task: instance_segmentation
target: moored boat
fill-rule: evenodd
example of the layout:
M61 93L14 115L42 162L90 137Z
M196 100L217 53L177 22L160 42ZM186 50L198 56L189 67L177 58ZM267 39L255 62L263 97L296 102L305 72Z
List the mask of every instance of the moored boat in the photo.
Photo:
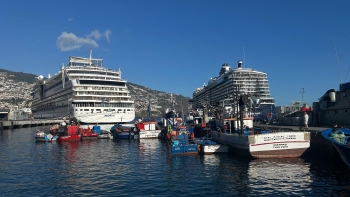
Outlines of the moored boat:
M38 132L34 135L36 136L34 136L37 142L52 142L57 140L57 136L56 135L48 134L44 133L44 131L38 130Z
M234 152L256 158L275 158L296 157L300 157L310 146L310 132L294 131L279 131L256 129L253 128L253 118L247 117L249 118L244 118L244 122L245 128L234 130L225 131L224 122L228 122L231 125L235 124L235 128L237 128L238 120L235 118L229 118L220 120L214 119L209 122L212 130L211 132L213 140L225 145L232 147Z
M100 134L98 134L98 139L111 139L111 132L106 130L100 130Z
M111 129L112 134L113 132L113 139L134 139L134 126L130 125L126 125L116 124Z
M98 139L98 135L95 131L90 129L91 128L85 125L81 125L79 128L79 132L81 135L82 140L91 140Z
M147 138L159 138L161 135L161 129L158 127L156 122L154 121L146 121L138 122L138 120L135 124L135 127L138 135L140 139Z
M82 57L70 56L67 64L61 66L58 72L52 76L50 74L46 77L41 75L37 77L37 81L33 88L32 93L33 96L31 108L33 117L39 119L64 118L85 123L94 123L113 124L117 122L127 122L132 121L135 117L135 111L134 102L131 98L131 95L127 85L127 81L123 79L121 70L114 70L104 67L103 59L97 59L92 57L92 50L89 57Z
M188 128L180 128L176 130L178 131L172 132L172 135L169 140L169 138L167 138L169 151L171 155L181 155L198 154L198 146L193 139L194 135L191 135Z
M350 142L349 144L350 129L344 128L337 128L339 129L333 128L328 128L330 129L326 129L321 132L323 137L331 143L336 149L339 153L343 161L349 166L350 166Z
M81 134L79 132L79 127L76 125L71 125L66 127L63 127L61 131L60 129L59 132L57 140L58 142L75 141L80 141L81 139Z
M196 144L198 145L198 149L199 153L207 154L220 153L227 153L228 151L228 146L226 145L220 144L208 138L204 138L200 139L196 139Z

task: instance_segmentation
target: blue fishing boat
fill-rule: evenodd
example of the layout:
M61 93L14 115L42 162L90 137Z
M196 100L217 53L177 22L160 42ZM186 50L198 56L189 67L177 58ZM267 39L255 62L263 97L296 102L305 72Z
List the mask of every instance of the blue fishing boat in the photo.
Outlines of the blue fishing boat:
M170 132L173 134L168 138L168 145L170 154L175 155L183 155L194 154L198 154L198 146L193 139L194 136L190 135L192 133L190 133L188 128L179 128L175 130L177 131Z
M350 139L349 141L350 133L350 129L342 128L328 128L330 129L326 129L321 132L323 137L330 142L331 142L336 149L339 153L343 161L349 166L350 166Z
M134 139L134 129L135 127L131 125L126 125L116 124L111 128L111 132L113 135L113 139Z

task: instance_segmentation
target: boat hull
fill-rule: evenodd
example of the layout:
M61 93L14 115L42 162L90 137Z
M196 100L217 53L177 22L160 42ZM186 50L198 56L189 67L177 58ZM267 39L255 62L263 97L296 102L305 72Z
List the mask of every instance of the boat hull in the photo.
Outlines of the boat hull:
M36 141L39 142L52 142L57 141L57 136L55 135L40 133L42 134L37 134L34 136Z
M134 139L134 133L124 132L117 132L113 135L113 139Z
M336 149L339 153L343 161L349 166L350 166L350 147L346 144L342 144L333 139L329 137L329 135L332 131L332 129L327 129L322 131L322 136L330 142ZM350 135L350 129L341 128L338 130L344 132L345 136L348 136ZM348 142L348 139L346 139L345 142ZM347 138L349 137L345 137Z
M140 139L151 138L159 138L161 135L161 130L143 130L139 131L139 137Z
M185 155L198 154L198 146L195 144L186 144L188 145L184 145L172 146L170 144L171 148L171 154L174 155Z
M220 144L211 145L203 144L199 144L199 152L205 154L223 153L227 153L228 151L228 146Z
M79 134L75 135L63 136L59 136L57 139L58 142L62 142L75 141L80 141L81 139L81 135L77 135Z
M47 137L35 137L35 140L38 142L53 142L57 141L57 137L53 137L52 139L48 139Z
M249 135L239 135L236 133L225 133L216 131L212 131L212 139L222 144L227 145L233 148L235 152L241 154L250 156L254 158L277 158L300 157L310 146L310 132L278 132L261 134Z

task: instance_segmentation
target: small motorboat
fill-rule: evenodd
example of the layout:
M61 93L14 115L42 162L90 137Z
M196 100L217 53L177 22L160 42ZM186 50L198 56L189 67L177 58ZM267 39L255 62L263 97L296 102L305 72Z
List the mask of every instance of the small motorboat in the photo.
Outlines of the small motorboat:
M155 121L151 121L143 120L142 122L138 122L138 120L135 124L135 127L138 134L138 136L140 139L147 138L159 138L161 135L161 130L158 126Z
M113 132L113 139L134 139L134 126L124 126L120 124L115 124L111 129L112 134Z
M204 138L200 139L196 139L196 142L198 146L199 150L199 152L205 154L222 153L227 153L228 151L228 146L226 145L221 144L217 143L214 141L208 138Z
M178 128L176 131L171 134L170 138L171 139L167 138L169 151L171 155L181 155L198 154L198 145L194 142L193 138L193 134L189 130L188 128Z
M59 142L76 141L80 141L81 139L81 134L79 133L78 126L76 125L72 125L70 126L66 126L68 127L61 129L63 130L59 130L59 132L57 140Z
M79 132L81 135L82 140L91 140L98 139L98 135L95 131L90 129L91 128L85 125L81 125L79 128Z
M34 136L37 142L52 142L57 140L57 136L55 135L49 134L45 134L44 131L38 130L38 132L34 135L36 136Z
M349 166L350 166L350 139L349 141L350 133L350 129L344 128L328 128L330 129L326 129L321 132L322 136L332 144L336 149L339 153L343 161Z
M100 130L100 134L98 135L98 139L112 139L110 138L111 136L111 132L106 130Z

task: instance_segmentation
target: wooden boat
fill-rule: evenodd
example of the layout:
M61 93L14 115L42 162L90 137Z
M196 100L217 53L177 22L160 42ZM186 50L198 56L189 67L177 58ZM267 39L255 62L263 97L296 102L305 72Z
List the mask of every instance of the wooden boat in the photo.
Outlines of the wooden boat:
M226 145L220 144L214 141L210 138L199 138L197 139L196 140L196 144L198 145L198 149L199 153L207 154L220 153L227 153L228 151L228 146Z
M57 140L57 135L47 134L46 135L43 131L39 130L38 131L35 135L35 137L34 135L36 141L39 142L52 142Z
M227 153L229 148L227 145L220 144L211 139L213 138L208 136L211 136L210 128L206 126L208 124L204 124L202 131L206 131L205 137L195 138L196 143L198 146L199 153L207 154L220 153ZM193 127L193 131L194 133L194 129Z
M140 122L136 122L135 125L136 130L138 135L140 139L149 138L159 138L161 135L161 130L157 125L155 121L144 121Z
M77 125L73 125L71 126L67 126L66 128L62 128L59 132L57 140L58 142L75 141L80 141L81 139L81 134L80 134L78 129L79 129Z
M90 129L90 127L83 125L79 127L79 132L81 135L82 140L91 140L98 139L98 135L95 131Z
M50 133L55 136L58 134L59 126L60 125L57 124L53 125L50 129Z
M113 139L134 139L134 126L132 125L127 125L115 124L111 129L112 134L113 132Z
M100 130L100 134L98 134L98 139L112 139L110 138L111 136L111 132L106 130Z
M247 117L242 120L244 128L238 126L240 121L235 118L215 119L208 122L211 129L212 139L222 144L232 147L236 153L247 155L254 158L273 158L296 157L301 156L310 146L310 132L294 131L290 131L286 132L282 131L265 130L253 128L253 117ZM240 128L240 129L225 131L224 123L227 122L235 128Z
M349 166L350 166L350 145L349 141L350 133L350 129L344 128L328 128L330 129L326 129L321 132L322 136L332 144L336 149L339 153L343 161Z
M171 133L174 135L170 137L170 139L167 138L169 151L171 155L183 155L194 154L198 154L198 146L193 139L194 135L190 135L188 128L178 128L177 131Z

